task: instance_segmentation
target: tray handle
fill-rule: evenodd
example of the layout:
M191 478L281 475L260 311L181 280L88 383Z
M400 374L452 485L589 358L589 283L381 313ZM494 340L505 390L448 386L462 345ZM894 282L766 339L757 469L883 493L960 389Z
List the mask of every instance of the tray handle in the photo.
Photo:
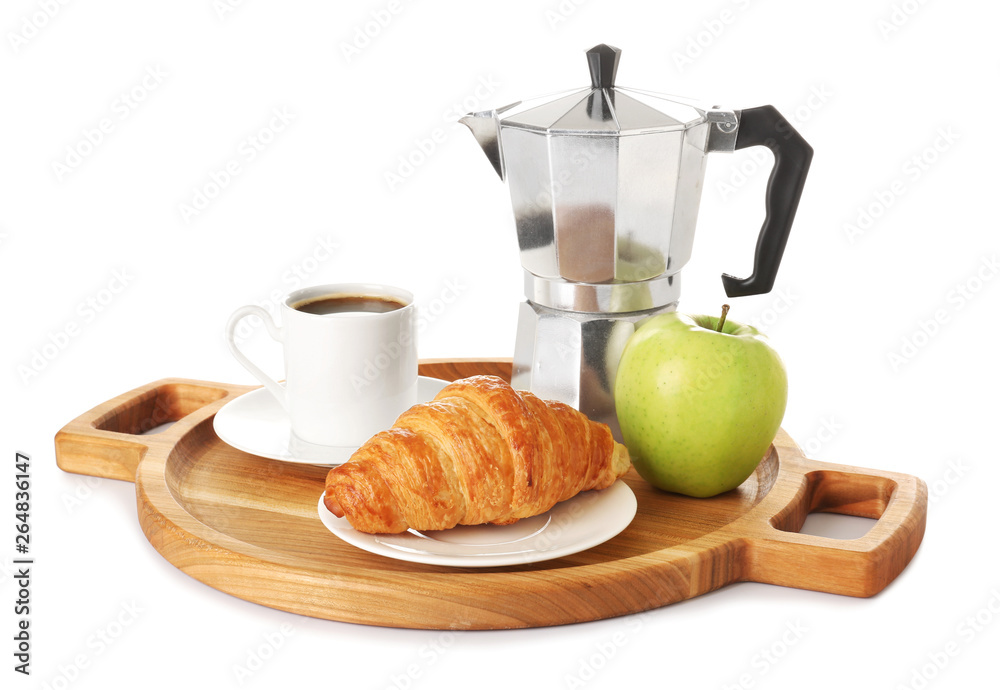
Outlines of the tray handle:
M56 463L63 471L106 478L134 481L136 468L151 446L172 447L192 425L218 409L226 401L254 387L171 378L144 385L94 407L65 426L55 436ZM169 428L159 428L172 422Z
M798 490L785 506L767 518L768 510L754 511L745 518L754 523L746 540L745 580L860 597L872 596L887 586L908 564L920 544L926 524L927 488L923 481L915 476L809 461ZM808 513L827 512L877 519L869 532L860 538L847 540L798 533Z
M94 407L65 426L55 436L56 463L64 471L100 477L134 481L137 465L152 446L170 449L194 425L213 413L232 398L252 390L256 387L175 378L169 378L144 385ZM486 372L510 380L512 360L508 358L470 358L457 360L423 359L419 366L421 375L451 380ZM149 433L171 421L173 426L163 431Z

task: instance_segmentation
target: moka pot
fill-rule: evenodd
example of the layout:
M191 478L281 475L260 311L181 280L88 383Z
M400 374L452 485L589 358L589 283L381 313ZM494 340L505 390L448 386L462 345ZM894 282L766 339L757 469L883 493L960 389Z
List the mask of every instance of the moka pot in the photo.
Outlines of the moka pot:
M775 156L765 198L767 215L758 235L753 273L745 279L722 275L725 292L731 297L765 293L772 288L812 157L812 149L772 105L736 110L614 85L621 50L602 44L587 51L591 86L469 115L460 120L471 130L499 176L508 183L524 275L525 302L521 304L514 353L513 386L572 405L597 421L608 423L619 438L612 392L621 350L638 323L648 316L676 309L680 295L680 274L690 257L702 191L707 153L765 145Z

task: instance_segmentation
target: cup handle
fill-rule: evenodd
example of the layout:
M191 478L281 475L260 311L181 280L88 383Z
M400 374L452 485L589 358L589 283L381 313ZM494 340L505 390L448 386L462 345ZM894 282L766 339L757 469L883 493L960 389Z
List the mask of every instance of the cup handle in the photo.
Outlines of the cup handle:
M235 340L235 331L237 326L242 319L250 315L258 316L263 322L270 336L279 343L284 343L284 330L277 326L268 311L258 305L249 305L237 309L231 316L226 327L226 338L229 349L238 362L244 366L253 376L259 380L287 412L287 398L285 388L265 373L241 352Z

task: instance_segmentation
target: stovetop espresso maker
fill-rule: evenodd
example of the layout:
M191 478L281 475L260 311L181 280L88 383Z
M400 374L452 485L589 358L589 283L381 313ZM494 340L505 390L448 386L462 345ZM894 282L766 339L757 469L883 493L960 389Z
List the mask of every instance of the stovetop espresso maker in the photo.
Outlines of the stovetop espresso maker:
M625 342L643 318L676 309L680 293L680 272L690 257L708 153L766 145L775 156L766 194L766 217L758 237L752 275L744 279L722 275L724 289L730 297L766 293L772 288L812 157L812 148L771 105L738 111L614 85L621 50L602 44L587 51L592 86L465 116L460 121L470 128L501 179L508 181L524 273L526 301L520 307L514 355L513 385L547 399L558 399L607 424L620 439L612 394L616 369Z

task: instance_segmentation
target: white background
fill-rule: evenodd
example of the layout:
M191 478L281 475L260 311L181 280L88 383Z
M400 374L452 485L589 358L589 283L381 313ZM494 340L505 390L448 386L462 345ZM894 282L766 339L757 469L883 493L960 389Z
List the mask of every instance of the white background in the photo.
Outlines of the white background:
M621 687L644 679L655 687L770 687L969 687L995 666L1000 607L994 488L998 480L996 367L997 253L997 5L988 2L891 0L806 3L789 0L694 3L627 1L477 3L435 0L355 3L287 2L52 2L7 0L0 15L0 272L4 287L0 557L14 558L13 460L16 449L32 455L32 678L12 672L15 588L7 569L0 584L2 687L168 687L183 683L217 687ZM421 332L422 357L511 356L521 276L507 192L455 115L588 83L583 51L603 41L624 49L617 83L742 107L772 103L791 119L817 152L773 293L734 301L731 318L761 325L789 368L790 400L783 426L814 458L919 475L931 488L927 533L916 559L882 594L866 600L746 583L636 618L538 630L457 634L372 628L310 619L250 604L208 588L174 569L148 545L137 524L132 484L65 474L55 466L52 438L61 425L106 399L164 376L252 383L226 350L221 328L232 309L302 284L362 280L405 285L426 308L451 290L458 294ZM693 258L684 273L683 312L715 312L724 299L719 273L749 273L769 164L742 152L710 158ZM241 170L198 214L185 218L182 209L232 160ZM292 119L251 162L245 142L271 124L275 108ZM258 332L247 346L280 375L277 348ZM269 639L282 643L250 677L236 674ZM108 648L93 643L114 621L129 621ZM105 119L108 132L88 151L86 135ZM860 208L877 217L856 233ZM433 152L417 154L437 130ZM419 163L400 171L400 156Z

